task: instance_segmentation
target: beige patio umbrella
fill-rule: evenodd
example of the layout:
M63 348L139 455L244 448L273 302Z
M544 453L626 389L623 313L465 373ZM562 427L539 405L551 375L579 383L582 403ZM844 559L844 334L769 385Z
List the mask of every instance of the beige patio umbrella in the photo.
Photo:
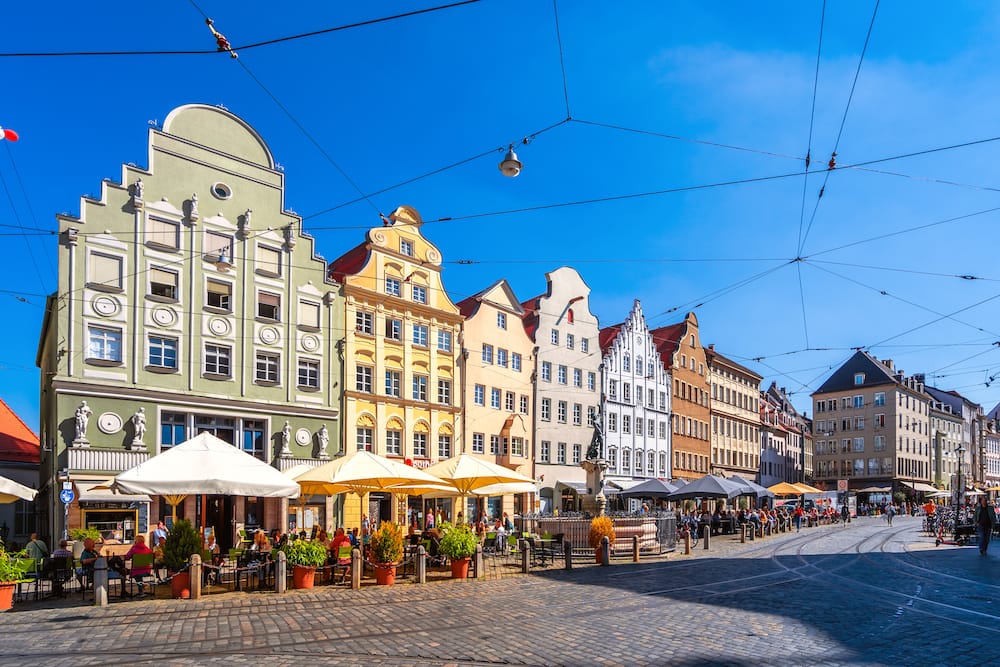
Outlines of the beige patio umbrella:
M814 487L803 482L793 483L793 486L798 487L802 493L822 493L822 490Z
M519 483L528 483L534 485L534 480L522 474L484 459L478 458L468 454L462 454L456 457L449 458L427 468L427 472L439 478L456 489L461 497L461 507L465 506L465 497L473 493L478 489L496 484Z
M361 498L368 493L375 491L391 491L392 487L411 486L415 488L423 485L442 486L441 480L421 470L403 463L374 454L366 450L360 450L311 469L295 478L303 494L337 495L343 493L355 493Z
M30 501L34 499L37 491L5 477L0 476L0 504L12 503L18 500L26 500Z
M806 492L797 485L784 482L776 484L766 488L777 496L800 496Z

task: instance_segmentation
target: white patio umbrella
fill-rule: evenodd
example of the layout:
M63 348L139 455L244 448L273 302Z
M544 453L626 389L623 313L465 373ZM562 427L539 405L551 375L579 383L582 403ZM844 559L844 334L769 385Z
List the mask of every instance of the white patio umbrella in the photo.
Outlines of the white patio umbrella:
M31 501L35 498L37 491L5 477L0 476L0 504L12 503L20 499Z
M299 494L299 485L271 466L209 433L202 433L187 441L173 447L116 476L111 486L114 491L124 493L157 495L162 496L175 508L188 494L213 494L278 498L296 498Z

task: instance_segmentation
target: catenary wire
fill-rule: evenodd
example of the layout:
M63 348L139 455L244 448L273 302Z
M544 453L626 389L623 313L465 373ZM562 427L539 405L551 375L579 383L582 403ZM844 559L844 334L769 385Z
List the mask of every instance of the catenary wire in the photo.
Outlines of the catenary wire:
M830 160L829 167L825 173L809 222L804 233L801 237L796 255L801 256L804 247L814 223L820 203L823 197L830 175L835 170L835 160L853 98L864 59L869 45L879 6L880 0L876 0L862 50L858 62L835 142Z
M457 2L358 22L257 42L233 46L233 51L244 51L280 43L299 40L350 29L368 26L414 16L450 9L479 2L482 0L464 0ZM0 57L63 57L86 56L162 56L185 55L210 55L219 53L219 49L197 49L193 50L155 50L83 51L37 52L16 52L0 53ZM199 7L195 6L202 15L208 17Z
M826 0L824 0L821 7L821 11L815 69L810 113L805 166L808 172L811 160L811 146L813 135L817 94L825 20ZM803 179L803 184L800 208L800 215L796 256L801 247L807 191L809 177L807 172ZM801 273L800 275L800 287L801 285Z
M559 56L560 68L561 72L565 106L566 118L568 120L572 118L568 91L568 87L563 46L559 21L559 16L557 0L553 0L554 24Z

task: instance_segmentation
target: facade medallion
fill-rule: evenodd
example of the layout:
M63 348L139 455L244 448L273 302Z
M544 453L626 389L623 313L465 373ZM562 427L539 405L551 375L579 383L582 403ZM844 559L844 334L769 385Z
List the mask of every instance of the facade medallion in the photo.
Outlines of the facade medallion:
M209 328L211 332L218 336L227 335L230 331L230 325L228 321L222 318L214 318L209 321Z
M92 305L95 312L99 315L107 317L112 316L118 313L120 309L120 305L119 302L111 297L105 296L99 296L93 300Z
M315 336L311 335L307 335L302 337L301 341L301 345L303 349L309 352L314 352L319 349L320 344L319 339Z
M157 307L152 312L152 319L161 326L169 326L174 324L177 319L175 312L171 309L163 307Z
M118 432L122 429L123 421L119 415L113 412L105 412L98 417L97 424L100 431L106 434L110 435Z
M311 439L311 435L309 431L305 428L301 428L296 431L295 435L295 439L298 444L304 446L308 444Z
M263 327L259 332L259 338L262 343L270 345L276 343L279 339L279 333L276 328L268 326L269 327Z

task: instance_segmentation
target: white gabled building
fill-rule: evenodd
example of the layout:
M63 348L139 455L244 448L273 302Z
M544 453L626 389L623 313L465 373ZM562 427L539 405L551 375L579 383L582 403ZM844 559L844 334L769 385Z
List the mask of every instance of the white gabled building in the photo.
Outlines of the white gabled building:
M640 303L637 299L628 317L623 323L601 329L599 339L602 355L602 426L605 444L604 456L609 462L607 474L610 481L672 477L672 468L670 415L672 378L664 366L643 315Z

